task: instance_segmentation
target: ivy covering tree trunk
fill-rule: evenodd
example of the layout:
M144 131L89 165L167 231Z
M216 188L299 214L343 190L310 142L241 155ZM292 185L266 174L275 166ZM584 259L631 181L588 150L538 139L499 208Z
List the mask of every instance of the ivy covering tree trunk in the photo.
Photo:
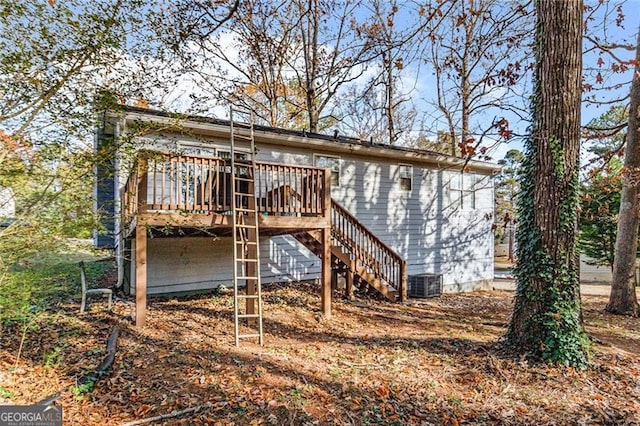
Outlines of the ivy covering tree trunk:
M620 205L613 269L613 278L610 297L606 310L613 313L637 316L640 312L635 287L635 268L637 252L640 205L639 193L640 177L640 62L640 28L639 30L636 51L636 65L632 85L625 153L623 186Z
M517 286L513 315L507 332L506 341L509 346L550 363L583 367L587 362L588 339L583 328L576 252L578 208L578 182L580 131L582 40L582 2L574 0L541 0L536 3L536 58L535 91L533 99L533 123L530 136L525 143L525 160L522 167L521 184L522 191L519 202L519 226L517 231L518 259L514 272Z

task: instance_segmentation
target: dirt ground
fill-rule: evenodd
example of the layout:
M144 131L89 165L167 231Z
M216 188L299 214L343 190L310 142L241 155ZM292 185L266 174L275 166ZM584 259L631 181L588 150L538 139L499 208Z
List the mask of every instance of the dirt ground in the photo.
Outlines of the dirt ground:
M121 318L131 313L133 305L118 300L112 313L99 312L100 304L93 304L90 313L80 316L74 302L32 324L25 334L22 352L17 360L23 328L5 327L0 338L0 403L31 403L61 390L65 425L120 424L205 404L200 410L154 423L196 425L399 424L640 424L640 320L604 314L605 297L583 296L585 324L593 340L591 369L584 371L530 365L525 358L513 358L502 352L498 343L506 328L514 292L499 291L449 295L403 305L371 300L334 301L334 316L329 320L320 317L317 290L312 284L298 284L265 289L265 346L244 340L238 349L233 342L232 297L225 295L149 301L148 326L138 329ZM92 391L76 386L77 378L96 367L104 356L106 338L116 322L122 326L113 371L99 380Z

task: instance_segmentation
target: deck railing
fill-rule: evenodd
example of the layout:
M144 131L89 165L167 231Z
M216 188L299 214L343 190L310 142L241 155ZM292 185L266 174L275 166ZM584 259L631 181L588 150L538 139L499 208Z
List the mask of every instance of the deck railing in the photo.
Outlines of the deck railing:
M227 159L190 155L175 155L144 151L139 154L136 165L129 177L121 193L125 221L141 211L179 211L185 213L227 212L232 210L232 199L231 160ZM254 174L254 186L259 212L272 215L311 216L323 216L327 208L325 198L326 190L325 170L320 168L257 162ZM237 165L236 171L241 176L250 173L246 165ZM250 182L241 182L248 187L238 188L241 192L248 192Z
M259 211L276 215L323 215L325 210L325 193L330 188L325 188L325 170L313 167L287 165L268 163L257 163L255 174L255 190L257 197Z
M331 216L333 244L341 246L352 255L353 259L362 262L369 271L396 289L402 302L406 299L407 286L406 261L398 254L384 243L352 215L338 203L332 200Z

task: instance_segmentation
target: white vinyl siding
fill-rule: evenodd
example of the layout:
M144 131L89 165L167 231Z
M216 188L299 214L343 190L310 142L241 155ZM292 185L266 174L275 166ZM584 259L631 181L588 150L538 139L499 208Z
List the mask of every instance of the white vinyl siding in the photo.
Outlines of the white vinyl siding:
M445 291L470 288L469 283L487 282L493 278L493 233L491 228L493 211L493 180L487 174L465 173L474 183L455 181L462 174L454 169L442 169L417 163L400 164L395 160L343 153L339 156L327 152L273 145L258 142L257 160L276 163L325 167L333 169L332 197L355 216L382 240L406 259L409 275L428 273L443 274ZM214 288L221 283L228 284L231 280L230 240L223 238L157 238L149 241L149 293L166 293ZM260 236L261 275L264 283L295 280L316 279L320 276L320 260L290 235L273 237ZM411 178L411 191L401 189L400 176L409 176L409 170ZM216 142L216 156L225 151L220 142ZM454 202L474 208L450 208ZM400 166L409 166L402 171Z
M199 291L217 288L219 285L232 286L232 262L230 256L232 252L232 238L191 237L187 238L173 237L148 239L148 262L147 266L148 276L148 294L158 294ZM320 271L320 259L300 245L292 236L285 235L271 238L263 237L260 242L261 268L262 283L279 282L286 282L318 278ZM131 273L132 284L130 289L135 290L135 273Z
M398 182L399 170L396 162L351 155L341 155L340 162L342 175L340 187L332 187L332 197L353 214L369 229L407 260L409 275L428 273L442 274L446 292L469 287L465 284L491 280L493 276L493 233L492 229L493 201L493 182L491 176L474 174L474 210L450 210L450 182L453 176L461 176L459 171L438 169L413 164L412 192L402 191ZM304 165L311 165L314 157L302 150L263 146L258 159L265 161ZM317 273L308 275L309 279L319 277L319 264ZM301 253L306 253L306 249L302 246Z

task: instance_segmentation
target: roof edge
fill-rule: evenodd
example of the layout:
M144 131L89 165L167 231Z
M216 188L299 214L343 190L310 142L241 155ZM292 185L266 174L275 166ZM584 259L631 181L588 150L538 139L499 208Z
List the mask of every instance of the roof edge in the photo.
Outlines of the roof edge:
M422 162L435 165L441 168L458 168L467 167L475 171L481 171L495 173L501 170L502 166L494 163L477 160L469 160L433 151L367 142L356 138L339 135L331 135L271 127L262 125L254 125L255 138L265 143L288 146L307 146L311 145L318 149L376 157L393 158L402 161ZM223 137L227 134L230 124L230 120L202 116L168 112L160 110L143 108L125 105L118 110L107 111L105 114L128 120L142 120L146 117L155 117L155 121L168 125L179 131L182 128L189 128L204 134L212 134ZM180 124L169 120L179 120ZM121 112L126 113L123 118Z

